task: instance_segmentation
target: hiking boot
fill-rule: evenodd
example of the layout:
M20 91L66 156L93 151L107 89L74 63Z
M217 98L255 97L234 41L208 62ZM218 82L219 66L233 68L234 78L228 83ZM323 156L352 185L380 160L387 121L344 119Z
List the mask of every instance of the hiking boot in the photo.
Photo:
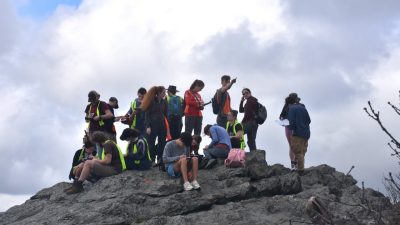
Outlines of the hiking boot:
M218 162L217 159L210 159L204 168L206 169L210 169L214 167L217 163Z
M83 191L84 189L83 190L83 186L82 182L81 182L77 181L79 182L74 183L71 188L64 192L69 195L71 194L75 194Z
M193 189L193 187L189 182L185 182L183 185L185 191L189 191Z
M198 180L195 180L191 182L191 187L192 185L193 189L197 190L200 189L200 186L198 182L196 181Z
M71 185L63 190L65 192L69 191L72 187L73 185L71 183Z
M74 179L73 183L70 183L68 187L63 190L65 192L66 192L72 188L74 184L75 183L79 180L75 179Z

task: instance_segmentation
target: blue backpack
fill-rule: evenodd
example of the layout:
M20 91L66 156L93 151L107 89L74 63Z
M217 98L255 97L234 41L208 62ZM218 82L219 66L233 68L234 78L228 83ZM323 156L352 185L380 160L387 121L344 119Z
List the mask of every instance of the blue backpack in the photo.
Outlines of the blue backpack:
M168 116L178 116L182 117L183 115L183 101L181 97L177 96L167 96L168 110Z

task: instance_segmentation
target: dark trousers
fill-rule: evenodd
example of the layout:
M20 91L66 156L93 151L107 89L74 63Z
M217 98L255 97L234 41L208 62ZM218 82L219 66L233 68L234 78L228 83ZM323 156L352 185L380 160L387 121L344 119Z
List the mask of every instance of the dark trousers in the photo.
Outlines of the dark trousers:
M172 140L178 139L180 136L182 128L182 117L180 116L170 116L169 118L168 116L168 120L170 131L170 135L171 133Z
M245 134L247 134L247 144L250 150L255 150L257 149L256 144L256 139L258 127L258 125L255 120L250 120L252 121L243 122L244 130Z
M165 122L161 121L158 123L151 124L151 132L149 136L148 137L148 142L151 152L150 150L152 161L156 160L155 159L156 154L157 155L159 160L163 161L162 160L163 151L166 143L166 131ZM155 144L156 138L158 143L156 146Z
M193 129L194 130L194 134L199 135L201 135L202 123L203 117L195 116L185 116L185 132L192 134Z
M218 125L224 128L224 129L226 128L227 120L227 116L220 113L221 114L218 114L216 121Z
M216 147L215 146L206 150L204 150L204 154L207 159L218 159L216 158L226 159L228 156L230 150L224 148Z

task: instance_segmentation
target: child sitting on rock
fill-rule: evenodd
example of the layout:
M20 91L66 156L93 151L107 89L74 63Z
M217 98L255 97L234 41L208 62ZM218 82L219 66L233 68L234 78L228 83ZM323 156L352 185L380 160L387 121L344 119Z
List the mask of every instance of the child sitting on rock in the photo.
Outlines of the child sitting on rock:
M190 147L192 143L192 137L189 133L181 133L179 139L168 142L165 147L163 155L163 161L165 164L165 169L169 176L174 177L182 177L183 181L183 186L185 191L189 191L193 189L200 189L200 185L197 181L198 169L198 158L194 156L190 158ZM192 181L188 182L190 177ZM191 172L190 176L187 175Z

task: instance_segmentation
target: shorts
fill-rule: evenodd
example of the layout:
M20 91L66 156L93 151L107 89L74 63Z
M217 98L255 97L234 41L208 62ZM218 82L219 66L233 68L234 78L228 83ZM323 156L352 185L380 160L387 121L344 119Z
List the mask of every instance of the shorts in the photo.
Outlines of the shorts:
M118 172L111 166L107 165L103 165L97 162L95 162L92 169L91 174L95 175L99 177L106 177L118 174Z
M175 172L174 169L174 163L169 163L165 165L166 172L167 172L169 176L174 177L180 177L181 175L181 173L179 172Z

